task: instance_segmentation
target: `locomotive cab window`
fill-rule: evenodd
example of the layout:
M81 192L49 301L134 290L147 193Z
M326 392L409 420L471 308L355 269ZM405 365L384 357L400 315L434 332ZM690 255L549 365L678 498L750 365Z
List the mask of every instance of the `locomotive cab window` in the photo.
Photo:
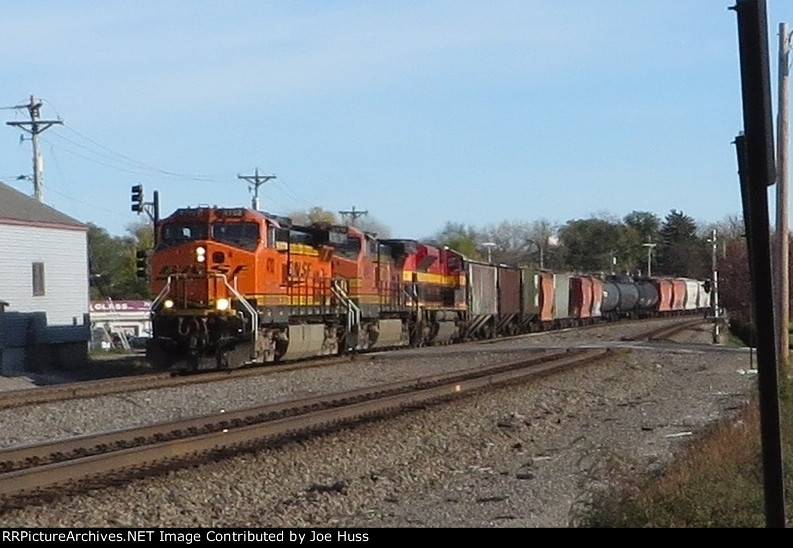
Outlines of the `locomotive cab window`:
M213 240L251 251L255 250L259 241L259 225L255 223L227 222L218 222L212 224L212 238Z
M171 246L194 240L202 240L207 238L207 228L205 224L195 223L174 222L162 226L161 237L162 244L166 246Z
M367 255L370 257L376 257L378 249L378 241L373 238L367 237Z
M338 255L347 259L356 260L360 254L361 248L361 243L360 239L353 237L347 237L345 242L337 247L337 253Z

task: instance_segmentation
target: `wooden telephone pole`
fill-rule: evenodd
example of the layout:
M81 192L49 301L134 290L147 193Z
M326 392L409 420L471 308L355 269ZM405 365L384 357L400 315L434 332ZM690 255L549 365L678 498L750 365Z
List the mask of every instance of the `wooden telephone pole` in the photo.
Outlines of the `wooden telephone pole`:
M259 210L259 187L266 182L277 177L274 175L260 175L257 167L254 174L255 175L238 175L238 179L244 180L248 182L253 193L252 204L252 209Z
M28 110L30 121L19 121L7 122L7 125L18 127L28 132L31 136L33 152L33 174L34 196L39 202L43 202L43 164L39 146L38 135L52 126L62 124L62 120L40 120L40 111L43 103L31 95L29 104L15 106L14 108Z
M356 221L358 217L369 214L366 210L363 211L355 210L355 206L352 206L352 209L350 210L339 211L340 214L346 218L351 218L351 225L354 226L356 225Z
M789 105L789 83L791 35L785 22L779 24L778 96L777 133L777 177L776 200L777 209L776 226L777 230L776 255L778 289L777 293L778 323L778 356L779 364L778 371L781 378L787 378L789 371L789 332L790 310L789 271L788 185L789 166L788 155L789 141L788 137L789 121L788 109Z

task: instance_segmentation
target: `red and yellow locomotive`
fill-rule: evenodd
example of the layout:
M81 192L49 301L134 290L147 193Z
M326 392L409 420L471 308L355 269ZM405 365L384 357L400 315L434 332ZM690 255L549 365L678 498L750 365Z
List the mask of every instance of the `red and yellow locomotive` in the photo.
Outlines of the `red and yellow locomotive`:
M325 225L293 226L289 219L246 208L182 208L157 224L157 243L149 261L152 294L157 295L152 303L153 335L146 352L153 366L186 369L234 368L250 363L263 363L348 352L454 340L459 334L457 324L464 307L465 275L461 256L450 250L433 248L407 240L380 240L354 227Z

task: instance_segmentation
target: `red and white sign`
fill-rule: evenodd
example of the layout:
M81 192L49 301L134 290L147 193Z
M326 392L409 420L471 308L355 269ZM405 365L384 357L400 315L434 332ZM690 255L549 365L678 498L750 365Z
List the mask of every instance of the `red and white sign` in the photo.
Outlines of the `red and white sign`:
M91 301L90 308L92 312L149 312L152 302L143 300L107 300L105 301Z

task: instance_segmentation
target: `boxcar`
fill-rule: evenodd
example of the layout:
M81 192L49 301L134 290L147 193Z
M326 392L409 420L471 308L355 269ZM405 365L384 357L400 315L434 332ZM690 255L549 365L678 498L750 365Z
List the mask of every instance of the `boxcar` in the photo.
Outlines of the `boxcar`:
M520 326L523 331L527 331L531 330L531 326L538 323L540 314L541 280L538 272L534 269L523 267L520 269L521 299L521 307Z
M463 336L478 338L488 338L494 334L495 328L495 320L498 313L498 273L495 265L468 260L467 265L468 305L469 322L467 333Z
M514 335L518 333L519 319L521 312L521 273L518 268L505 265L497 266L498 313L496 325L497 333L507 335Z
M555 324L562 326L566 326L569 322L570 316L569 306L570 298L570 275L565 273L555 273L553 276L554 292L553 316Z
M593 277L582 275L575 275L570 277L569 309L571 318L584 320L592 317L593 285Z

